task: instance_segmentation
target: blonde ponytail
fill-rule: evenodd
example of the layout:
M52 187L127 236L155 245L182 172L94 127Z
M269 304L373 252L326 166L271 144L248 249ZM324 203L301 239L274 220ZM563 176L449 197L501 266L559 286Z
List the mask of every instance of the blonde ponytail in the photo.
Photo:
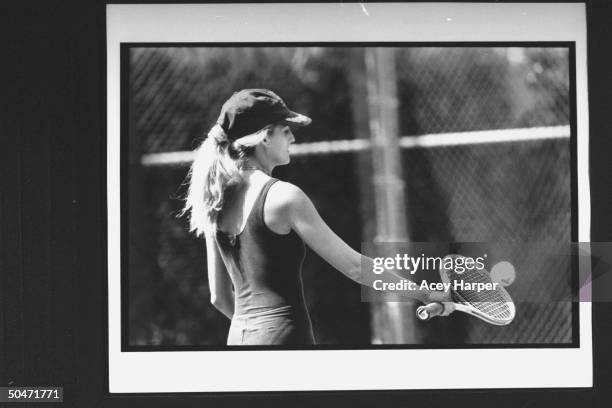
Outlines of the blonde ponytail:
M224 131L219 125L215 125L210 131L207 138L195 151L194 159L188 176L189 180L189 186L185 205L181 214L190 213L189 218L190 231L194 232L197 236L203 235L207 230L211 231L216 224L217 217L223 207L225 194L227 189L240 183L242 179L236 162L235 152L230 151L232 147Z

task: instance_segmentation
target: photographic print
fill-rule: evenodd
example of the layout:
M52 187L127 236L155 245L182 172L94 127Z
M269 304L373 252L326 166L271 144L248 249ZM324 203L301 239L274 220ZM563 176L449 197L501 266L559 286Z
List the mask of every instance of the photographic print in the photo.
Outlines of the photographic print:
M533 16L547 10L526 5L474 6L470 17L463 6L351 5L288 5L275 9L280 31L232 32L232 27L248 29L271 5L148 6L109 6L109 162L109 368L111 392L147 392L161 381L133 375L154 363L187 369L161 391L223 391L496 387L496 379L455 380L445 384L409 383L391 374L370 382L354 370L370 369L387 360L419 362L452 352L456 363L495 356L511 364L556 360L561 352L590 350L589 309L574 300L579 281L569 248L572 242L588 240L584 188L585 99L584 20L576 19L572 34L542 36ZM264 365L272 377L233 382L227 369L239 361ZM185 23L181 30L165 34L151 30L151 17L163 12L169 24ZM479 12L500 23L498 34L478 36L487 29L478 25L465 29ZM566 372L548 380L550 386L588 383L590 374L571 376ZM324 378L302 380L309 370L327 362L335 366ZM502 16L507 12L527 29L519 36ZM304 12L305 21L288 24L284 19L293 12ZM417 14L433 25L415 35ZM322 15L316 33L305 31L306 23ZM572 19L570 5L556 9L562 18ZM208 366L207 372L192 377L198 362ZM277 376L283 370L295 373L290 379ZM210 24L197 26L197 15ZM525 377L515 383L530 387Z
M216 290L209 285L206 245L213 244L189 231L193 215L181 216L192 180L206 178L188 173L209 138L225 100L240 90L273 88L291 107L313 119L308 126L294 127L289 163L276 166L270 176L301 188L333 231L354 249L391 233L377 215L383 213L399 229L404 241L433 242L545 241L558 246L571 241L570 90L570 46L560 47L414 47L406 46L384 47L253 47L127 47L124 56L129 59L128 164L121 179L128 182L128 233L122 240L127 257L128 335L127 349L138 350L138 346L225 346L232 320L210 302ZM242 312L289 306L300 310L314 335L292 346L331 345L346 347L379 344L572 344L570 265L528 259L512 267L531 275L529 279L519 276L508 290L522 294L527 289L568 299L558 304L522 305L513 324L501 330L458 315L433 325L407 324L414 312L407 303L394 313L385 306L360 302L360 286L345 277L310 247L304 260L289 260L282 273L296 275L290 279L264 276L268 283L232 276L231 283ZM373 148L372 121L382 128L398 130L378 136L395 150L398 168L395 183L383 185L385 159ZM238 194L236 199L254 216L239 220L246 226L262 209ZM262 91L243 91L242 104L272 95ZM384 97L397 102L386 112L371 111ZM244 271L263 254L250 251L242 256ZM391 84L387 96L369 93L381 80ZM397 213L389 213L383 198L399 190L400 196L393 198ZM264 302L251 293L235 293L239 285L252 292L260 286ZM252 156L247 163L267 164L268 155ZM231 272L230 255L223 258L223 273ZM389 333L400 323L406 333ZM243 170L245 176L269 170ZM284 345L280 342L263 341L261 345ZM271 247L271 257L283 256ZM283 199L284 190L271 190Z

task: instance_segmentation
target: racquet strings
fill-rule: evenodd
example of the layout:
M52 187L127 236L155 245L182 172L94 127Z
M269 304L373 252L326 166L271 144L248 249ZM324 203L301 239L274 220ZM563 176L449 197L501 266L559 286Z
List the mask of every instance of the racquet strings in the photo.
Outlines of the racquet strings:
M461 303L467 303L487 315L495 319L505 320L512 318L512 313L508 303L512 301L499 289L478 291L477 290L456 288L453 293ZM482 270L467 271L461 274L457 273L453 270L446 270L447 278L453 285L455 289L454 281L473 284L474 283L492 283L491 279L486 271Z

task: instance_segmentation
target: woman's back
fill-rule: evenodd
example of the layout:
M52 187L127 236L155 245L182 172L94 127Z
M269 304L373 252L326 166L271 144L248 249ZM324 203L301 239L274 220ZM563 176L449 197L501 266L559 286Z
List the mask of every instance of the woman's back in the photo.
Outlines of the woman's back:
M305 312L305 308L301 278L301 268L305 252L304 243L295 232L291 231L287 234L280 234L270 229L264 220L264 209L268 192L277 179L269 178L252 178L233 192L219 218L216 234L216 242L234 287L235 314L249 314L273 309L285 306L290 306Z

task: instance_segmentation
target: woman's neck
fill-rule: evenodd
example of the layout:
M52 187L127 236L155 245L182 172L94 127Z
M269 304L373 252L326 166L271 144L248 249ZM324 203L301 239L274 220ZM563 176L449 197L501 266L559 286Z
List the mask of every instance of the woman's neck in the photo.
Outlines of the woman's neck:
M269 176L271 176L271 170L273 169L269 169L261 164L258 160L248 159L244 161L240 167L240 170L245 171L253 171L258 170Z

